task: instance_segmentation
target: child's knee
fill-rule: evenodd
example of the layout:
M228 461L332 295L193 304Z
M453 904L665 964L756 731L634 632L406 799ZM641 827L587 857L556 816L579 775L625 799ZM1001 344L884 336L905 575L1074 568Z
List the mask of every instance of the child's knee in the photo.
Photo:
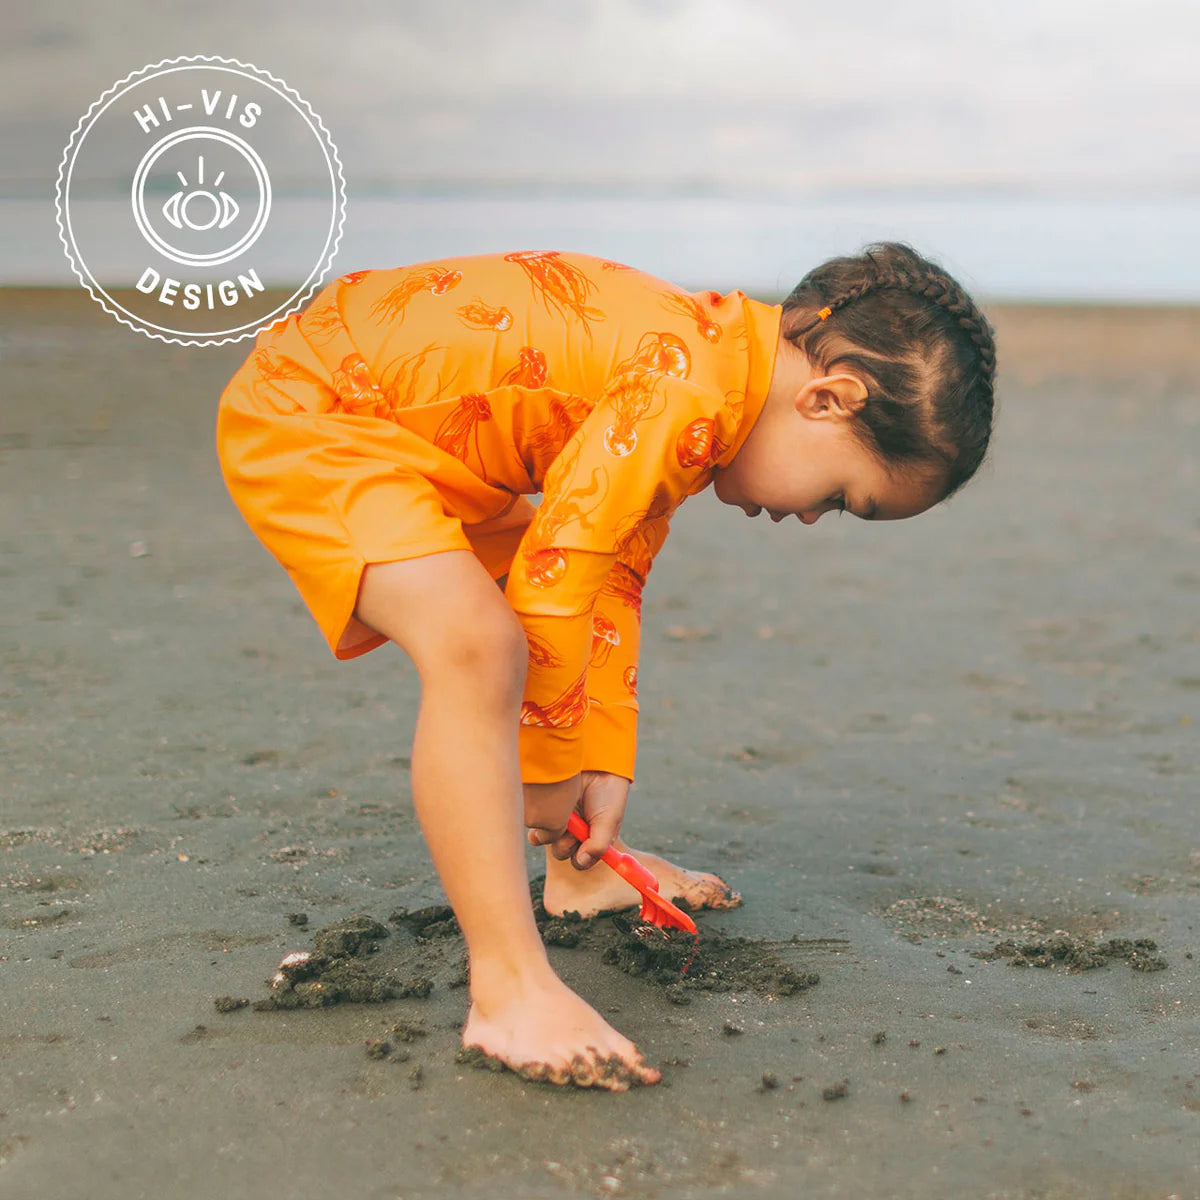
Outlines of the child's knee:
M528 642L517 615L477 561L469 554L453 552L418 559L371 565L365 570L356 612L360 620L391 638L409 655L426 683L455 678L460 682L465 678L490 696L510 698L523 690L528 660Z
M511 697L520 697L524 687L528 662L528 642L520 622L506 603L496 608L474 613L460 626L449 630L428 668L430 674L458 673L467 675L484 687L495 689Z

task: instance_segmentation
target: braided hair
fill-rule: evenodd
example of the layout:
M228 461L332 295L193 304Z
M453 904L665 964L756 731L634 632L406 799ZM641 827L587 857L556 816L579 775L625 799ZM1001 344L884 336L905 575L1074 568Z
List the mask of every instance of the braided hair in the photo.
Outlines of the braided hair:
M942 269L903 243L883 242L868 246L861 255L833 258L808 273L783 302L783 334L823 371L850 370L868 386L867 402L857 415L853 428L859 438L887 467L935 469L944 474L944 496L949 496L971 478L985 457L992 427L995 354L993 329L964 290Z

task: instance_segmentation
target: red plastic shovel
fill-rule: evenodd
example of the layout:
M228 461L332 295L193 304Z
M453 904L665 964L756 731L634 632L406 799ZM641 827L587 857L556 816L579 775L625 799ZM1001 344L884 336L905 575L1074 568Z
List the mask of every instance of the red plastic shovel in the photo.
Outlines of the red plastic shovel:
M661 929L665 927L677 928L698 936L697 927L689 915L659 895L658 882L654 874L631 855L620 852L610 847L601 856L603 862L634 887L642 896L640 915L641 921L650 923ZM567 831L582 843L588 839L590 827L577 812L572 812L567 823Z

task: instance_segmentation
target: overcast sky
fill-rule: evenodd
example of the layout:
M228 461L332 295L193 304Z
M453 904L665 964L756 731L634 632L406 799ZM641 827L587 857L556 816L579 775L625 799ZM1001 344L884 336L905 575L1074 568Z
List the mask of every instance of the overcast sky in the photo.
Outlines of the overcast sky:
M242 59L282 77L320 113L340 150L351 195L418 182L695 185L776 193L815 188L987 186L1052 191L1067 195L1200 193L1200 2L1189 0L860 0L853 4L779 0L392 0L386 3L232 0L90 3L83 0L3 0L0 46L0 191L40 194L53 183L64 146L81 114L114 81L150 62L202 53Z

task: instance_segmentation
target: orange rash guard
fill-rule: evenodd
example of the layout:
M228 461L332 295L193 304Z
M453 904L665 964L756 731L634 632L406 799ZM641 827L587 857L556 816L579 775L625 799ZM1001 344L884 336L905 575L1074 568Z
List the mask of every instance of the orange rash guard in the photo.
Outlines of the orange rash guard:
M387 640L352 616L364 565L457 549L473 551L496 580L507 574L505 594L527 633L531 653L518 734L523 780L553 783L588 768L634 778L641 592L675 508L734 457L761 411L771 379L782 310L734 293L690 292L620 264L576 254L520 251L343 275L320 291L306 310L265 330L220 397L216 443L226 486L249 526L287 570L339 660L369 652ZM536 508L524 496L543 495Z

